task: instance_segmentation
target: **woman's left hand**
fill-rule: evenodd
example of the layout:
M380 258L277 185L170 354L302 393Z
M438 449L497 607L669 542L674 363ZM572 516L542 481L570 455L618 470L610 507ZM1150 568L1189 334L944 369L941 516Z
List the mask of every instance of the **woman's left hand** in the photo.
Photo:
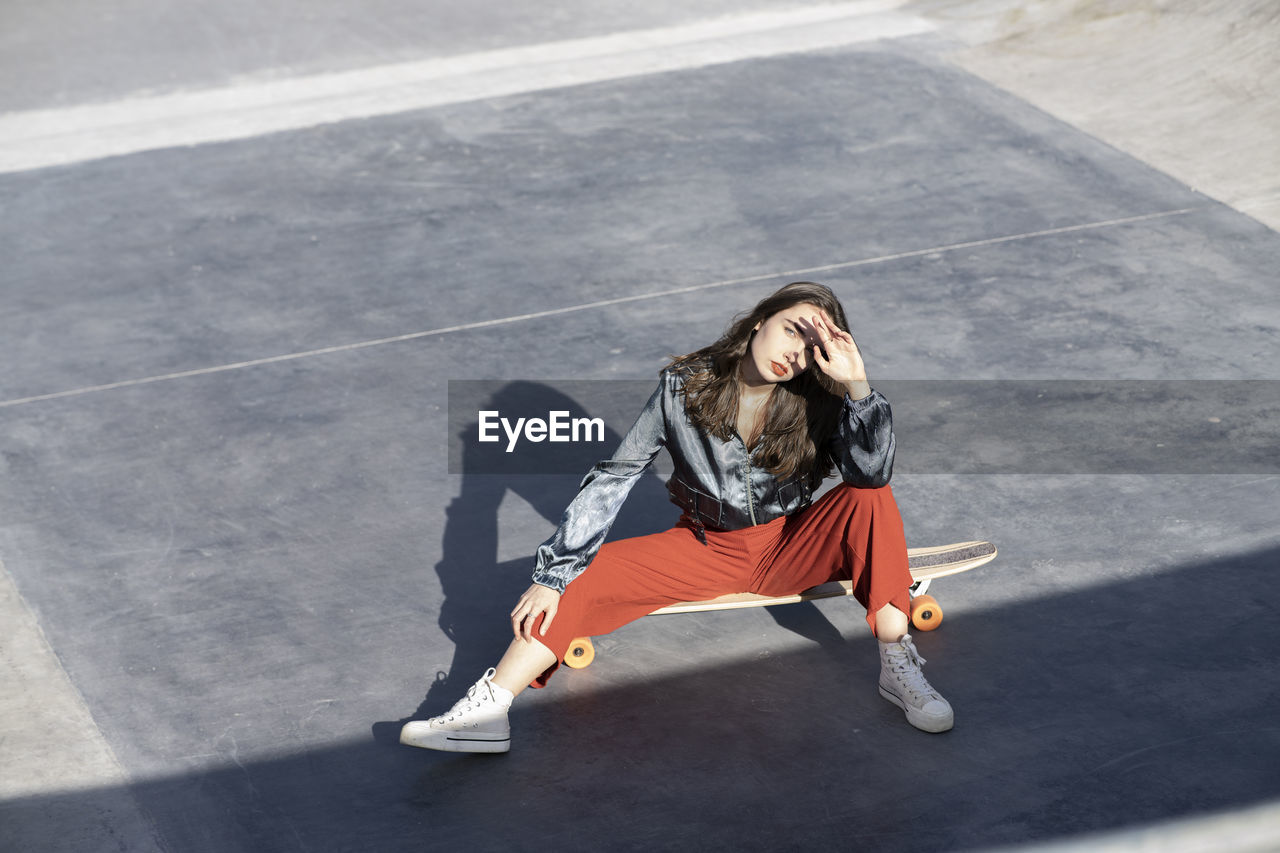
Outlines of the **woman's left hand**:
M810 321L813 332L821 343L813 346L812 357L817 366L830 378L844 385L866 382L865 365L855 341L849 333L839 329L824 316L813 316Z

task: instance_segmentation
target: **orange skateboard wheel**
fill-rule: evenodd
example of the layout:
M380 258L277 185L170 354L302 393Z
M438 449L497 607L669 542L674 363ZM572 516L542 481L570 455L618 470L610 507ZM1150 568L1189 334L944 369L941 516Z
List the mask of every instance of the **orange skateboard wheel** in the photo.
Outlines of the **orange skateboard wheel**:
M931 631L936 629L940 624L943 618L943 611L935 598L928 594L915 597L911 604L911 622L918 629L922 631Z
M565 656L565 664L572 668L581 669L586 667L594 660L595 652L593 644L590 637L580 637L574 639L569 646Z

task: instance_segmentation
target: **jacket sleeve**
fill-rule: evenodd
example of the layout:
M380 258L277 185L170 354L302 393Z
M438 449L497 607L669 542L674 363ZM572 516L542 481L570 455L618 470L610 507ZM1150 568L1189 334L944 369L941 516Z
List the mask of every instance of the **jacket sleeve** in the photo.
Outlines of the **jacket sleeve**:
M577 494L563 513L560 523L553 535L538 547L532 580L560 592L589 565L603 543L627 495L666 442L667 379L666 374L611 458L597 463L582 480Z
M888 484L891 479L896 443L892 428L892 414L887 398L874 389L869 396L855 401L846 394L840 421L829 445L831 455L843 480L858 488L878 488Z

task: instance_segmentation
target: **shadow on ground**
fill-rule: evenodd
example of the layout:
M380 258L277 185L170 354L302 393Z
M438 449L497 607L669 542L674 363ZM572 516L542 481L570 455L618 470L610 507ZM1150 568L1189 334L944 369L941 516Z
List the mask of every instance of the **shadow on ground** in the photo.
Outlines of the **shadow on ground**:
M355 742L130 786L168 848L184 850L401 850L546 846L566 850L625 849L780 849L818 845L861 850L944 850L1057 838L1257 803L1280 796L1280 727L1274 715L1280 684L1272 659L1280 640L1280 593L1260 583L1280 560L1278 548L1105 586L950 620L942 631L920 637L922 652L935 661L930 674L957 707L957 729L938 737L916 732L874 692L875 650L860 637L841 657L804 650L613 689L567 691L557 700L519 705L513 715L514 747L507 756L462 756L414 750L364 738ZM47 837L46 817L64 810L99 809L118 789L27 798L0 803L0 847L27 850Z
M398 720L374 723L372 733L378 743L397 744L400 727L410 719L424 719L448 709L486 669L498 661L511 639L510 610L522 592L529 586L534 563L533 554L515 560L499 561L499 508L510 491L521 498L551 525L559 524L563 510L577 492L581 479L598 459L607 458L622 438L614 429L604 429L603 440L592 445L540 443L534 456L525 455L513 463L504 451L503 444L479 444L470 438L476 434L476 419L468 416L456 424L460 455L461 490L448 506L442 538L442 558L435 567L443 597L438 626L454 645L454 656L448 671L438 672L421 705L411 714ZM581 403L544 383L520 381L501 384L481 405L467 405L467 413L485 410L505 413L562 410L585 416L596 415ZM611 532L612 540L661 530L673 523L678 512L665 501L665 488L651 468L640 477L633 489L640 499L628 501L627 511L619 515Z

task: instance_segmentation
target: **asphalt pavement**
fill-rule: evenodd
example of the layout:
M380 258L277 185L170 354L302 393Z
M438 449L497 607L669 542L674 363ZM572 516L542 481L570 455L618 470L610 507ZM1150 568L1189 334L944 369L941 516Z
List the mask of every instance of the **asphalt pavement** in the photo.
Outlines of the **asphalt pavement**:
M994 43L954 23L955 4L485 4L285 4L45 4L2 12L0 119L0 455L0 850L833 850L1280 849L1280 726L1276 726L1280 469L1273 413L1280 341L1280 240L1264 201L1189 183L1180 166L1209 156L1185 148L1160 161L1036 94L1000 78ZM642 620L596 641L599 659L518 700L509 755L462 756L408 749L394 742L401 721L446 710L507 645L507 613L585 469L504 472L451 460L461 383L601 416L614 443L668 358L714 340L735 312L795 278L824 281L842 298L875 384L899 389L902 444L893 487L913 546L986 538L1001 549L996 562L934 586L947 615L938 631L917 636L930 679L957 709L953 732L918 733L876 691L877 654L862 611L849 600ZM612 536L642 535L673 523L662 458L631 494ZM973 4L998 32L1020 5ZM1029 406L1037 381L1057 396L1048 423Z

